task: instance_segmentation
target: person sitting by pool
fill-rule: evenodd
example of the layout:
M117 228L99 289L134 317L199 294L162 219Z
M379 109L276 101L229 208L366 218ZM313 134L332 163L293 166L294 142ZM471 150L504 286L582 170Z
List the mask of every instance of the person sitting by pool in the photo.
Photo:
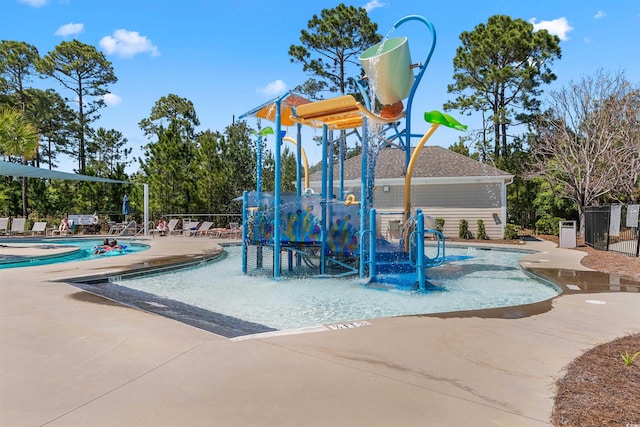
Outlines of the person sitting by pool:
M69 231L70 229L70 225L67 217L66 217L62 219L60 224L59 226L59 230L62 231Z
M166 235L166 234L169 230L168 225L165 219L163 218L159 220L156 226L157 231L159 232L159 235Z

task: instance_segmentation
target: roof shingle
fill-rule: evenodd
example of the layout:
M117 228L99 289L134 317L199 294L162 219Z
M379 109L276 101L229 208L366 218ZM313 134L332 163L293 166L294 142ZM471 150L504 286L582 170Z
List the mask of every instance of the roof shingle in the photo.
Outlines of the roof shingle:
M510 176L511 174L439 146L426 146L421 150L414 167L413 176L429 178L449 177ZM405 152L396 148L386 148L381 150L378 156L375 175L377 179L385 179L402 178L404 174ZM358 180L361 176L361 154L344 161L344 180ZM322 177L320 170L311 175L310 181L320 181ZM336 162L334 166L334 177L339 173L339 166Z

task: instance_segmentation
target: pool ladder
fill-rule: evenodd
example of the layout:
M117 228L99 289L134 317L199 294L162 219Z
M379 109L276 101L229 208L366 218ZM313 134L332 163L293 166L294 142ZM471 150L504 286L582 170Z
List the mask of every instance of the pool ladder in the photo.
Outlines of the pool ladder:
M439 230L424 229L424 215L419 208L416 212L416 226L414 230L409 236L409 260L416 269L417 281L420 291L426 291L426 269L429 267L440 265L444 262L445 256L445 247L443 234ZM425 253L425 245L424 241L425 233L434 235L437 241L437 250L436 254L433 258L429 258Z

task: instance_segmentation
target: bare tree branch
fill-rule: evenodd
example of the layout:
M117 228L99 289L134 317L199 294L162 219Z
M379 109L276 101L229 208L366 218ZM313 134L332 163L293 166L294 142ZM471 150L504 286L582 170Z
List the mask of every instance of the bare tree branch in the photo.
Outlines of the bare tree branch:
M557 91L551 92L548 100L549 108L539 119L537 124L538 134L531 143L532 162L528 176L544 176L553 187L561 188L559 196L577 203L580 216L582 232L584 225L583 207L600 203L603 199L633 202L639 198L640 156L640 90L629 83L621 72L612 76L600 70L593 76L584 78L578 82L573 82Z

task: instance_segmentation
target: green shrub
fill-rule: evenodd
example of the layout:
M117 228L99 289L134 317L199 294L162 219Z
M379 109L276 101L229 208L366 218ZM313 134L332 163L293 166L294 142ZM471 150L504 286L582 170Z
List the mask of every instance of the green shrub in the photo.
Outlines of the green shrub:
M436 224L436 230L442 232L443 232L445 221L445 219L443 218L435 218Z
M483 240L488 240L488 236L487 236L485 227L484 223L482 219L478 219L477 222L477 232L476 239Z
M459 231L458 235L460 238L467 239L471 239L471 234L469 230L468 223L469 222L465 219L461 219L459 223Z
M535 230L536 234L543 235L550 235L559 236L559 223L566 220L563 218L554 217L546 216L548 217L543 217L537 220L535 224Z
M513 240L518 239L520 232L520 227L514 224L506 224L505 226L504 235L504 239L511 240Z

